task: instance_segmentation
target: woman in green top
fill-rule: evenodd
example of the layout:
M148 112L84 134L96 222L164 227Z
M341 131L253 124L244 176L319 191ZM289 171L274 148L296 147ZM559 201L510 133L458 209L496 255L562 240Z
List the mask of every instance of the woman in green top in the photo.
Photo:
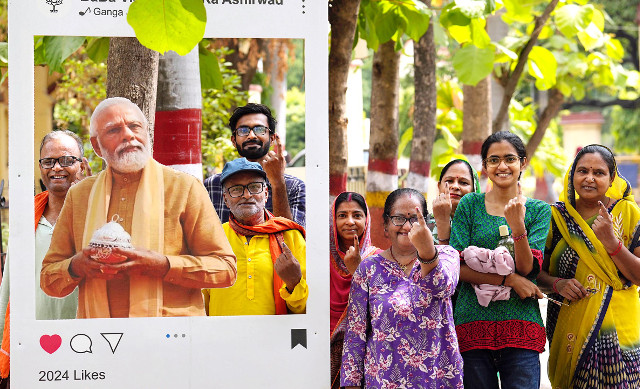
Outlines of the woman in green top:
M507 276L473 271L463 263L460 271L461 288L456 304L454 316L460 349L464 362L464 382L466 388L499 388L498 372L502 388L539 388L540 376L539 353L543 351L545 343L545 333L537 300L542 294L534 282L539 272L551 214L549 205L541 201L527 198L522 195L518 181L527 164L526 148L519 137L507 131L493 133L482 144L483 171L492 183L492 190L485 194L471 193L463 197L458 205L452 225L451 245L460 252L471 245L494 250L500 240L499 225L508 225L515 242L514 254L515 272ZM507 285L515 291L509 300L493 301L485 308L478 303L472 284Z

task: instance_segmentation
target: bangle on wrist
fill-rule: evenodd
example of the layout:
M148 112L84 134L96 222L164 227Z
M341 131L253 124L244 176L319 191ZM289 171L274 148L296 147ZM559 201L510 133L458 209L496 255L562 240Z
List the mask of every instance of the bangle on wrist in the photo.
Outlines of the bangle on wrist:
M616 255L621 251L622 247L623 246L622 241L618 240L618 244L616 250L613 251L615 252L609 253L608 253L610 257L612 257Z
M525 229L525 232L523 234L516 236L511 235L515 243L527 237L527 233Z
M438 242L445 242L450 240L450 238L442 238L444 239L438 238L438 240L437 238Z
M435 253L432 259L426 260L420 257L418 253L417 256L417 258L420 263L425 265L429 265L434 263L438 258L438 255L439 253L436 247L435 249Z
M552 287L552 289L555 293L560 294L559 290L557 288L557 283L561 280L563 280L563 278L558 278L553 282Z
M500 285L501 286L505 286L505 282L506 282L507 275L505 275L504 274L503 279Z

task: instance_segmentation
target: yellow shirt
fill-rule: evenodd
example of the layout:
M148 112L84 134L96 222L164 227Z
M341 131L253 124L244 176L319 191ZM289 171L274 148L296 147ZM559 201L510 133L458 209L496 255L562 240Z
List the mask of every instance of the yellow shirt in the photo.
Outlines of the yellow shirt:
M265 234L253 236L248 242L245 236L238 235L226 222L223 229L236 256L238 273L235 284L229 288L203 289L206 309L209 316L256 315L275 315L275 306L273 290L273 262L269 248L269 236ZM288 230L283 233L284 241L300 264L302 277L290 295L284 285L280 290L280 295L285 301L290 313L305 313L308 294L308 288L305 280L306 274L306 243L301 233L296 230Z

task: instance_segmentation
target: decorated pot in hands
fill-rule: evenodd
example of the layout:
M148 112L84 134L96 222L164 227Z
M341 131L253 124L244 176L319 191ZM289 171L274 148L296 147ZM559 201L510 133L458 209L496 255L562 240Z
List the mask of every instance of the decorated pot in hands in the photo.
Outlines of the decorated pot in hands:
M112 221L107 223L93 233L92 237L89 243L89 247L94 248L91 258L99 262L109 264L120 263L126 261L127 257L118 254L112 253L113 248L119 248L132 249L131 241L131 237L117 221Z

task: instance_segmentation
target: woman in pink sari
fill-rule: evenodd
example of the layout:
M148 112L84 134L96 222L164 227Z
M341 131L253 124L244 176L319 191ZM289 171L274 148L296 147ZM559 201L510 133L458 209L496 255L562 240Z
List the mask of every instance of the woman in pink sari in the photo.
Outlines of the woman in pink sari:
M370 234L370 218L367 205L362 195L354 192L344 192L336 197L330 213L330 320L331 342L331 372L332 388L339 388L340 382L339 375L342 358L343 341L346 327L345 318L352 276L362 259L367 258L381 250L371 245Z

